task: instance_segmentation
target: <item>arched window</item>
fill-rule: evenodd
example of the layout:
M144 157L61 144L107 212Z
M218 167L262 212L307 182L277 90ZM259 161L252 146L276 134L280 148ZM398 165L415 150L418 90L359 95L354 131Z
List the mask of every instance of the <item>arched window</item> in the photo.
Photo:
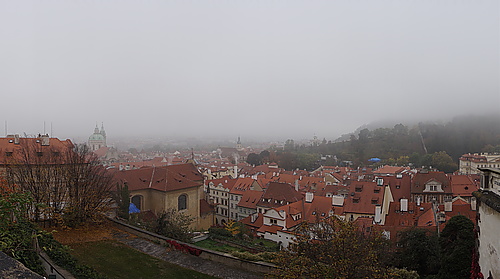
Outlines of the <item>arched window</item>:
M178 208L179 212L181 210L187 209L187 195L185 194L183 194L178 197Z
M141 210L141 206L142 200L143 197L141 195L137 195L132 197L131 201L137 208L137 209Z

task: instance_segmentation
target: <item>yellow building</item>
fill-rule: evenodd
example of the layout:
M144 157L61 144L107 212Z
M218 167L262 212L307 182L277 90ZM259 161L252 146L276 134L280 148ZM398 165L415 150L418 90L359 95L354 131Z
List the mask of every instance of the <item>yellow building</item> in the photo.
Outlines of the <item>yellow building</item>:
M203 184L203 176L193 164L182 164L158 167L151 167L132 170L118 171L114 174L117 181L121 183L127 183L131 196L131 201L136 207L142 211L150 211L157 215L165 210L173 208L194 218L192 225L193 229L206 229L213 224L213 217L210 217L210 210L207 210L206 206L200 206L200 201L204 199Z

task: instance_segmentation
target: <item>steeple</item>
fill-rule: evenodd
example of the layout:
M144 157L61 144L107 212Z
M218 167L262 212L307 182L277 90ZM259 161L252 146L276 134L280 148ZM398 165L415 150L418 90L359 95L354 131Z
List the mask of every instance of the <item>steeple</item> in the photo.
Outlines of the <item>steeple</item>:
M236 145L236 149L238 150L242 150L243 148L241 142L240 136L238 136L237 144Z
M104 129L103 123L102 121L101 129L100 133L105 137L106 137L106 133Z
M96 126L94 130L94 133L97 134L99 133L99 130L97 122L96 121Z

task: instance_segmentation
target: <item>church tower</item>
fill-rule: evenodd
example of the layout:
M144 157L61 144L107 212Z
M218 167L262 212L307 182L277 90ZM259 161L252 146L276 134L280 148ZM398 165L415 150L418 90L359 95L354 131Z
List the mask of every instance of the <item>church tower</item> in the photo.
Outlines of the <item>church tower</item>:
M88 142L88 146L90 147L91 151L95 151L103 147L106 147L106 132L105 132L103 124L102 123L101 130L99 130L99 129L96 122L96 126L94 130L94 133L89 137Z
M238 150L242 150L243 148L241 143L240 136L238 136L237 144L236 145L236 149Z

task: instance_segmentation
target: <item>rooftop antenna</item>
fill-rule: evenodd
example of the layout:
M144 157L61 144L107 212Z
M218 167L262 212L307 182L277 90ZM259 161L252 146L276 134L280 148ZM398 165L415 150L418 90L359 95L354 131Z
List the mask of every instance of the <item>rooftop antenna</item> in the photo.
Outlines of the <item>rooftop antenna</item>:
M5 119L5 134L7 137L7 122Z
M44 128L43 131L44 136L46 133L46 123L44 120L43 125Z
M50 136L53 137L53 128L52 121L50 126L51 126Z

